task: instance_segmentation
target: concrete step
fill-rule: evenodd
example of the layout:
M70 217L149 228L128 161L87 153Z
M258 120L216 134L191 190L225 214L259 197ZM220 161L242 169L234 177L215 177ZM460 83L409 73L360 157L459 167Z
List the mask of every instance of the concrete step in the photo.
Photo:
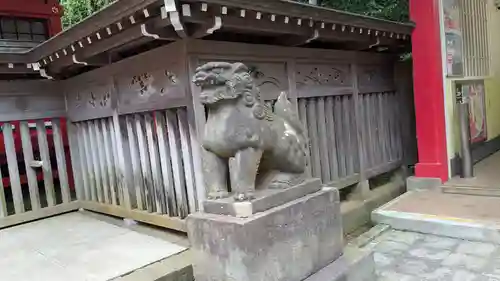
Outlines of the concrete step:
M489 196L500 197L500 183L498 187L484 186L476 186L464 184L459 185L453 184L446 184L440 187L443 193L456 194L470 195L479 196Z
M438 190L426 190L424 191L411 191L386 204L372 212L372 220L376 223L386 224L395 229L437 235L482 242L490 242L500 244L500 197L473 196L469 195L443 193Z

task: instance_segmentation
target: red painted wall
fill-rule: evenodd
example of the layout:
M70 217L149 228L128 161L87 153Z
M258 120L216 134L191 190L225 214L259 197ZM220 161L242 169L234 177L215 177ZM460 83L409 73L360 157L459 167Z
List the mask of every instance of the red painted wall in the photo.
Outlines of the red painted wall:
M412 39L414 78L414 89L418 146L419 162L416 166L416 177L430 177L439 178L445 182L448 178L448 163L446 137L445 107L443 83L443 72L441 52L440 26L439 17L440 13L439 6L439 0L410 0L410 10L411 18L416 24Z
M51 37L58 33L62 30L61 18L62 14L62 6L59 5L57 0L0 0L0 15L5 15L25 17L36 18L44 18L48 20L49 34Z

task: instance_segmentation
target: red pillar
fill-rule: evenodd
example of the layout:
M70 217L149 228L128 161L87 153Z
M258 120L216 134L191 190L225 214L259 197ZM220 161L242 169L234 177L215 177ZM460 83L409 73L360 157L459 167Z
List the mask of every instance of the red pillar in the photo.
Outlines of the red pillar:
M411 18L416 24L412 39L412 44L414 87L419 162L416 166L416 176L439 178L446 182L448 178L448 163L446 135L445 107L443 81L443 69L441 52L439 0L410 0L410 10Z

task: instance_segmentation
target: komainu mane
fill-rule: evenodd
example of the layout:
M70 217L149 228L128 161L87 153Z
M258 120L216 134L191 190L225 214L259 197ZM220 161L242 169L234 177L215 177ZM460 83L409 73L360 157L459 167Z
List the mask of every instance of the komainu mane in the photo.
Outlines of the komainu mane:
M258 89L247 67L241 63L211 62L198 68L192 82L201 88L200 100L206 107L208 114L202 144L204 149L203 160L204 176L208 191L208 197L212 199L227 197L232 191L236 200L241 201L252 200L255 189L272 188L285 188L299 183L304 180L304 173L307 159L306 155L307 143L305 139L302 125L299 120L297 114L285 93L281 94L274 106L274 112L262 102ZM229 171L230 187L227 183Z

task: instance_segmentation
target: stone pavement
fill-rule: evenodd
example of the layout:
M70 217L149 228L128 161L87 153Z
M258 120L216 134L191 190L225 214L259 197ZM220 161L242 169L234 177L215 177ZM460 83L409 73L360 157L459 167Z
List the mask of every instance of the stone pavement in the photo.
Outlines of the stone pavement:
M384 232L362 248L373 249L379 281L414 281L419 280L460 281L500 281L500 245L468 241L438 236L392 230Z

